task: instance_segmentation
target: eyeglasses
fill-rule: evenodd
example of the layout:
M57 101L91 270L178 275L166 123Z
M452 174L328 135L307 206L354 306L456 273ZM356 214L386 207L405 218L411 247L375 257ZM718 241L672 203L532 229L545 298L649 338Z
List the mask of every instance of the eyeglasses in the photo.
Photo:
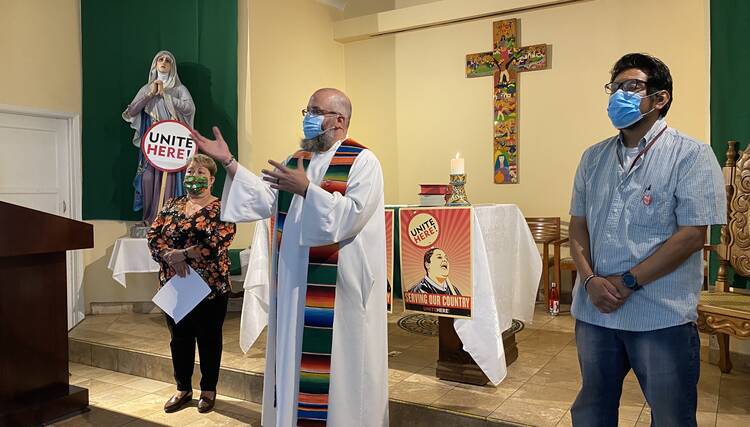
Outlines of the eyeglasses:
M608 94L612 94L616 92L620 89L626 92L637 92L641 90L645 90L647 87L647 82L639 79L630 79L620 82L611 82L604 85L605 91Z
M343 117L343 114L333 111L329 111L321 109L314 107L308 109L306 108L301 110L301 112L303 116L307 116L308 114L313 115L342 115Z

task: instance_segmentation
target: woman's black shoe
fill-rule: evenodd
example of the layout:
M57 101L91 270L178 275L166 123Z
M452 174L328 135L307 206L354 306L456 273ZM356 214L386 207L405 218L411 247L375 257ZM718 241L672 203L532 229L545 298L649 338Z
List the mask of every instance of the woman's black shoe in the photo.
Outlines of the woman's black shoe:
M164 410L166 413L170 413L174 412L178 410L187 403L192 400L192 392L189 392L181 397L176 394L171 397L164 405Z
M201 413L205 413L211 411L214 407L216 399L217 398L211 399L210 398L203 396L202 395L198 403L198 412Z

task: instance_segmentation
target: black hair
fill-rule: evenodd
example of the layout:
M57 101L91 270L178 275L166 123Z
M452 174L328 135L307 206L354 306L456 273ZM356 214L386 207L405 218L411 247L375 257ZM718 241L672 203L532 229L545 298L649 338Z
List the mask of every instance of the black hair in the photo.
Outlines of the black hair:
M425 272L428 272L427 268L425 264L430 263L431 263L431 258L435 250L441 250L440 248L434 247L425 252L423 259L423 267L425 270Z
M657 58L647 54L641 53L629 53L620 58L615 64L612 69L610 82L614 81L617 75L628 69L637 69L643 72L647 77L647 93L652 94L659 91L665 90L669 93L670 98L666 105L660 111L660 117L664 117L669 110L673 99L673 84L670 71L666 64Z

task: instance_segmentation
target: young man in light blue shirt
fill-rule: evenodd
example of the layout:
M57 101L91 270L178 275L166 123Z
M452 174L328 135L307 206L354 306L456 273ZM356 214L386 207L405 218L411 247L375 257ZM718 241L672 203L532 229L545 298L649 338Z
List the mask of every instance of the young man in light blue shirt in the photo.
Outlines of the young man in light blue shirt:
M609 95L608 114L618 134L587 149L583 155L576 174L571 205L570 239L571 250L580 278L574 289L572 313L576 320L576 341L583 381L582 388L571 410L574 426L617 426L619 405L624 377L633 368L651 409L653 426L695 426L700 358L700 343L695 323L697 316L696 308L703 279L702 249L708 225L726 223L726 198L721 170L710 147L668 127L664 119L672 102L672 80L668 67L657 58L637 53L623 56L612 68L610 83L604 86Z

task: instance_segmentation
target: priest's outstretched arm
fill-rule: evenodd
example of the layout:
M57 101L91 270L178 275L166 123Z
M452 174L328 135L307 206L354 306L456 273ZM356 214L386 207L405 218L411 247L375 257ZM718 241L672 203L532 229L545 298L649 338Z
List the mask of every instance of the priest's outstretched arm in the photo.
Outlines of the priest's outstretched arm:
M221 220L227 222L249 222L272 217L278 193L259 177L240 165L233 157L218 127L215 126L211 128L216 139L212 140L203 136L195 129L191 129L191 135L201 151L218 161L225 167L227 174L222 195L221 206Z
M232 222L238 222L255 221L271 217L273 214L278 192L272 189L268 183L242 166L234 162L237 166L234 175L227 174L222 195L221 217L223 221Z
M368 150L362 152L354 163L350 172L345 196L337 192L331 194L312 182L309 185L303 202L300 244L304 246L321 246L336 243L355 237L378 211L382 216L383 190L383 180L381 167L378 160L372 152Z

